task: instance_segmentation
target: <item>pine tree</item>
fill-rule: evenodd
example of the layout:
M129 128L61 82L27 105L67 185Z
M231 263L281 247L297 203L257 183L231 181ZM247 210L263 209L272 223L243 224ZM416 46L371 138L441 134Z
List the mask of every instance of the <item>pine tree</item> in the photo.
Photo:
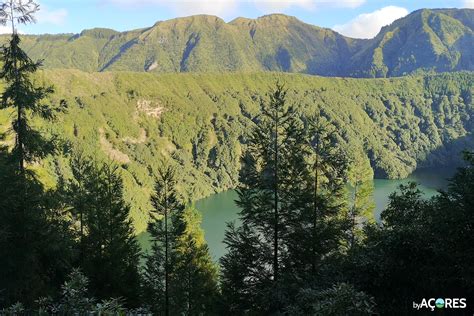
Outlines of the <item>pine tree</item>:
M35 115L47 120L54 119L56 109L42 102L45 98L53 92L52 87L35 87L29 77L39 69L41 62L33 62L20 47L21 41L16 28L17 24L27 24L35 21L34 14L39 10L39 6L31 0L26 1L10 0L3 4L0 10L0 22L4 24L11 23L12 33L8 45L2 47L1 53L3 64L0 74L0 78L6 81L7 85L1 98L0 109L14 108L17 116L13 122L13 129L15 133L15 144L13 152L20 173L25 173L25 163L38 158L43 158L54 149L50 142L44 140L41 134L31 127L28 120L31 115Z
M155 187L155 192L151 199L153 207L153 220L149 225L148 230L152 238L152 248L147 257L143 279L143 285L144 301L152 306L152 310L159 315L211 315L215 312L216 300L218 294L217 279L217 271L210 257L209 252L200 224L200 217L196 210L190 207L186 208L178 196L173 168L168 167L160 171Z
M13 130L15 138L13 150L0 149L0 258L0 292L4 299L0 304L9 304L20 300L29 306L40 295L53 294L55 286L61 283L69 266L71 239L68 233L67 223L61 215L59 206L54 200L52 192L47 192L37 179L34 173L28 169L28 163L43 158L54 150L54 142L45 140L42 134L29 124L29 119L33 116L38 116L44 119L54 119L56 109L42 101L54 90L50 87L35 87L30 76L36 72L41 64L30 59L20 46L20 38L16 29L17 24L23 24L34 22L34 15L39 7L32 1L18 1L10 0L0 5L0 21L3 25L10 24L12 28L12 34L7 44L1 48L2 67L0 74L6 85L0 99L0 109L14 109ZM62 260L57 260L60 253Z
M201 222L201 217L197 210L192 207L187 207L180 219L183 223L184 230L178 238L176 244L173 262L174 262L172 279L173 281L174 302L173 315L213 315L217 313L216 305L219 294L217 280L217 269L210 256L208 247L204 239L204 233L200 226Z
M281 310L281 265L288 256L288 246L285 242L290 232L288 222L293 216L296 196L291 194L304 175L291 168L296 166L296 161L300 162L304 160L305 150L298 138L303 135L303 125L298 123L299 119L294 108L286 104L286 92L282 84L277 84L276 88L269 96L268 102L262 102L262 116L258 118L247 144L247 150L243 157L237 204L241 209L240 217L243 223L241 227L237 228L230 226L225 239L229 252L222 260L223 272L222 278L224 295L230 308L239 313L247 309L264 312ZM250 301L242 301L239 296L247 297ZM248 293L246 289L253 289L254 293ZM238 266L239 263L247 266ZM241 256L245 253L246 257Z
M348 214L349 227L348 232L348 248L352 249L354 245L358 243L362 237L363 233L363 224L365 223L374 221L374 216L375 204L373 198L374 187L373 182L373 172L368 159L361 154L356 154L351 164L348 177L349 183L352 187L350 208Z
M170 281L172 266L171 257L171 253L175 248L176 240L183 228L179 218L184 210L184 205L180 200L176 190L176 183L174 177L174 172L171 167L167 167L159 172L155 185L155 190L154 194L151 198L153 209L151 213L152 220L149 224L148 229L152 239L152 246L151 251L146 257L147 260L144 275L144 293L145 301L151 304L154 312L160 315L170 315Z
M130 218L130 208L123 200L123 185L118 168L106 163L98 164L87 159L77 159L72 159L73 178L66 185L66 195L71 207L70 211L77 224L76 227L79 231L79 248L80 258L79 265L90 280L92 294L99 299L118 298L123 298L128 306L137 306L139 299L139 276L138 267L140 255L140 249L135 237L133 224Z
M344 229L345 186L347 165L345 156L339 148L335 134L327 130L331 124L317 116L309 119L300 114L295 108L286 104L286 93L281 85L277 85L268 102L263 105L262 117L258 118L247 144L247 150L243 156L237 204L241 207L242 226L238 227L230 225L225 237L228 253L221 259L223 297L229 311L236 314L249 312L262 314L283 312L283 306L293 301L301 286L308 287L307 282L312 284L326 257L339 249Z

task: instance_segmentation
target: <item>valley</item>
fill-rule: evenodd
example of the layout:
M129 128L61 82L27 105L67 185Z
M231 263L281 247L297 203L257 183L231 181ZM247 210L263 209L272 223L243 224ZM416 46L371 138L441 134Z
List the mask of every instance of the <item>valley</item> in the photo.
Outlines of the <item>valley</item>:
M474 77L471 73L457 73L385 79L357 79L327 78L304 75L274 73L230 74L173 74L163 75L123 72L87 73L76 70L45 70L34 79L41 83L54 85L56 92L50 100L53 104L66 104L66 111L58 116L59 124L47 125L37 119L33 122L46 134L55 135L62 141L61 152L45 160L42 168L36 168L46 185L54 186L59 176L69 177L69 154L73 151L100 161L112 161L119 166L124 179L125 197L132 207L132 214L139 232L145 229L150 207L149 200L155 174L160 166L167 163L179 169L180 192L192 201L236 187L241 154L246 145L246 131L258 120L260 99L265 99L265 92L278 80L287 86L289 101L304 115L319 113L337 132L337 140L349 157L369 161L376 178L389 179L405 178L418 167L447 166L461 162L459 151L472 146L472 138L474 107L472 101ZM7 128L8 113L4 111L0 113L1 125Z

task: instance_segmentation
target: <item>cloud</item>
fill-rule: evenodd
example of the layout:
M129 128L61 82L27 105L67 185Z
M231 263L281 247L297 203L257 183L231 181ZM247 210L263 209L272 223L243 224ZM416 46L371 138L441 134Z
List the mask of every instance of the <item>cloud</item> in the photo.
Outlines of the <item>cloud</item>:
M270 13L283 12L293 7L298 7L310 10L314 10L316 1L310 0L254 0L253 3L256 8L260 11L266 13Z
M39 11L35 15L38 24L44 24L63 25L68 15L68 11L62 8L54 10L50 10L48 7L43 5L39 2L40 6ZM12 34L12 29L8 22L7 25L0 25L0 34ZM21 29L22 25L17 25L16 28L19 27L20 29L16 31L21 34L25 34Z
M106 4L111 4L128 9L139 6L150 6L165 7L183 15L204 14L208 14L224 16L236 10L239 0L103 0L99 3Z
M62 8L54 10L50 10L47 6L41 5L40 4L40 9L36 16L38 23L45 23L57 25L63 25L68 15L68 11L67 10Z
M0 34L11 34L12 32L12 30L11 26L6 26L0 25Z
M230 15L235 15L241 5L252 6L263 13L267 13L284 12L291 8L302 8L308 10L312 10L321 7L355 8L364 4L367 0L275 0L98 0L102 4L111 4L129 9L138 6L150 6L165 7L170 9L181 15L202 14L211 14L223 17Z
M332 28L345 36L356 38L372 38L376 36L382 27L390 24L394 21L405 16L409 13L407 9L395 6L388 6L370 13L361 14L346 24L336 25Z
M465 8L469 8L474 9L474 0L464 0L463 3L463 7Z

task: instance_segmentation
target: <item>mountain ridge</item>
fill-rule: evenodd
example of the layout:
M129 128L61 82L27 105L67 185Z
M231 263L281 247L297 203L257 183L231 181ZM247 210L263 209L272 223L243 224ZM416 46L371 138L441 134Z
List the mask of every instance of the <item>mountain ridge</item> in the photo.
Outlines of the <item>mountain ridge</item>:
M277 71L326 76L357 77L394 77L422 71L446 72L455 71L474 71L474 9L420 9L382 28L378 35L372 39L356 39L344 36L333 30L305 23L295 17L282 14L272 14L253 19L239 17L228 22L218 17L210 15L198 15L155 22L151 27L121 32L105 28L88 29L76 34L40 35L23 35L23 47L35 59L43 59L46 68L75 68L85 71L127 71L169 73L180 72L220 72Z

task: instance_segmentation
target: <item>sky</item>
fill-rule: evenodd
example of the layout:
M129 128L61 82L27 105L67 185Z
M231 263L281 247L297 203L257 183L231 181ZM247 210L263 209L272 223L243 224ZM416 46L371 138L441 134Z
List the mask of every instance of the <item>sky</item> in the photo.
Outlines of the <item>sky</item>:
M159 21L197 14L207 14L216 15L228 21L240 16L254 18L267 14L276 13L282 13L294 16L305 22L322 27L331 28L344 35L357 38L371 38L375 36L383 25L387 25L415 10L422 8L474 8L474 0L400 0L396 1L374 0L39 0L40 10L37 14L37 23L19 27L20 32L27 34L37 34L78 33L85 29L97 27L103 27L123 31L151 26ZM0 33L8 33L10 28L0 25Z

